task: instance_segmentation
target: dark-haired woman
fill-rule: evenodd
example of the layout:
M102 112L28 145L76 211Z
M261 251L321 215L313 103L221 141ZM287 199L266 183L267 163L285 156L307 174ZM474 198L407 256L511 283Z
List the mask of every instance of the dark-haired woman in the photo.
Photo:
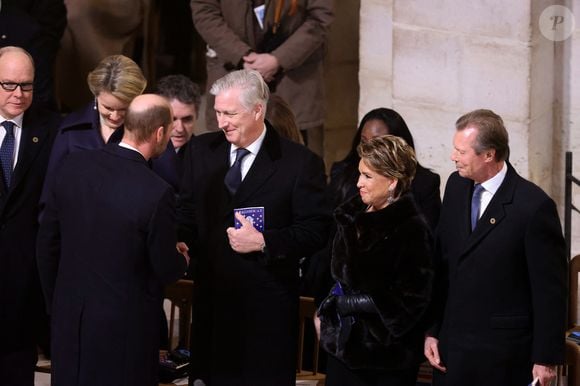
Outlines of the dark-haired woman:
M351 150L343 160L333 164L331 171L330 190L336 207L349 198L357 194L356 182L358 177L358 166L360 158L356 150L360 143L377 136L389 134L402 138L414 149L414 140L406 123L399 113L391 109L385 108L378 108L368 112L362 119L352 142ZM418 163L416 173L411 185L411 191L423 215L433 230L437 224L441 205L440 190L440 176Z

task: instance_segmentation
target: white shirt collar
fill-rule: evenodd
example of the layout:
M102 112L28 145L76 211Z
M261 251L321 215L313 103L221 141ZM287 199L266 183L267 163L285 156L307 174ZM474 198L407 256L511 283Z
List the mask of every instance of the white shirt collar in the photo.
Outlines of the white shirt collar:
M0 115L0 123L6 121L11 121L15 123L19 128L22 128L23 121L23 117L24 113L21 114L17 116L12 119L8 119Z
M246 147L245 147L251 154L255 156L259 151L261 147L265 137L267 128L266 127L264 123L264 129L258 138L252 143ZM233 144L231 144L230 151L230 157L232 160L232 155L234 160L235 160L235 155L236 151L239 147Z
M137 152L143 156L145 159L145 156L136 148L122 141L120 143L119 141L119 146L124 148L132 150Z
M494 196L501 185L507 173L507 162L504 161L501 170L494 176L488 180L482 183L481 184L485 190L489 192Z

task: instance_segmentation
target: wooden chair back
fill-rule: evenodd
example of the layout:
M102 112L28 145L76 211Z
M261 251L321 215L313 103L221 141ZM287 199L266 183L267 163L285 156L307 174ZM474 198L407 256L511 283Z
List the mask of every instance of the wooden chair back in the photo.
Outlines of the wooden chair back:
M309 297L300 297L299 312L299 331L297 365L297 381L304 380L316 380L319 386L324 385L325 374L318 372L319 341L314 332L314 337L313 342L305 342L305 332L308 325L313 326L313 319L316 312L316 306L313 298ZM304 369L305 355L306 350L311 350L311 355L312 361L308 365L309 369Z
M182 348L189 348L190 344L191 330L192 305L193 289L193 281L183 279L169 285L165 289L165 298L169 300L170 304L169 315L169 347L171 351L177 347ZM177 333L175 330L177 321Z

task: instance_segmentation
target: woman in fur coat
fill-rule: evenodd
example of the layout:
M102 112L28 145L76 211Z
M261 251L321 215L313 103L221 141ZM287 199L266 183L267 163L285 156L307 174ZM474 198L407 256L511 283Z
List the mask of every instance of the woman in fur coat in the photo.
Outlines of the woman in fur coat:
M330 355L327 368L326 386L347 385L415 385L418 367L423 360L422 351L425 328L425 314L429 303L433 276L432 261L432 237L428 226L420 215L409 191L416 169L417 163L413 149L402 139L391 135L387 135L362 142L357 149L360 156L358 185L359 195L339 206L335 212L337 231L333 245L331 269L336 283L319 308L317 324L322 346Z

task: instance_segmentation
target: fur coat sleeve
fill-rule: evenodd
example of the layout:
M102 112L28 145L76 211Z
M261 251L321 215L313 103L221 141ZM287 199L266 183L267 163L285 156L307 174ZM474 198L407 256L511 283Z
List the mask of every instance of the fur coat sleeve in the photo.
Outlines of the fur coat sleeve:
M369 213L364 212L364 206L358 197L348 202L336 210L337 233L333 244L332 271L334 279L341 284L345 296L368 295L374 305L374 312L369 312L368 307L347 317L341 315L334 295L329 296L320 307L322 325L321 342L324 348L353 368L404 368L420 362L424 332L424 315L430 300L433 275L432 262L432 238L429 228L420 216L411 196L407 194L381 211Z

